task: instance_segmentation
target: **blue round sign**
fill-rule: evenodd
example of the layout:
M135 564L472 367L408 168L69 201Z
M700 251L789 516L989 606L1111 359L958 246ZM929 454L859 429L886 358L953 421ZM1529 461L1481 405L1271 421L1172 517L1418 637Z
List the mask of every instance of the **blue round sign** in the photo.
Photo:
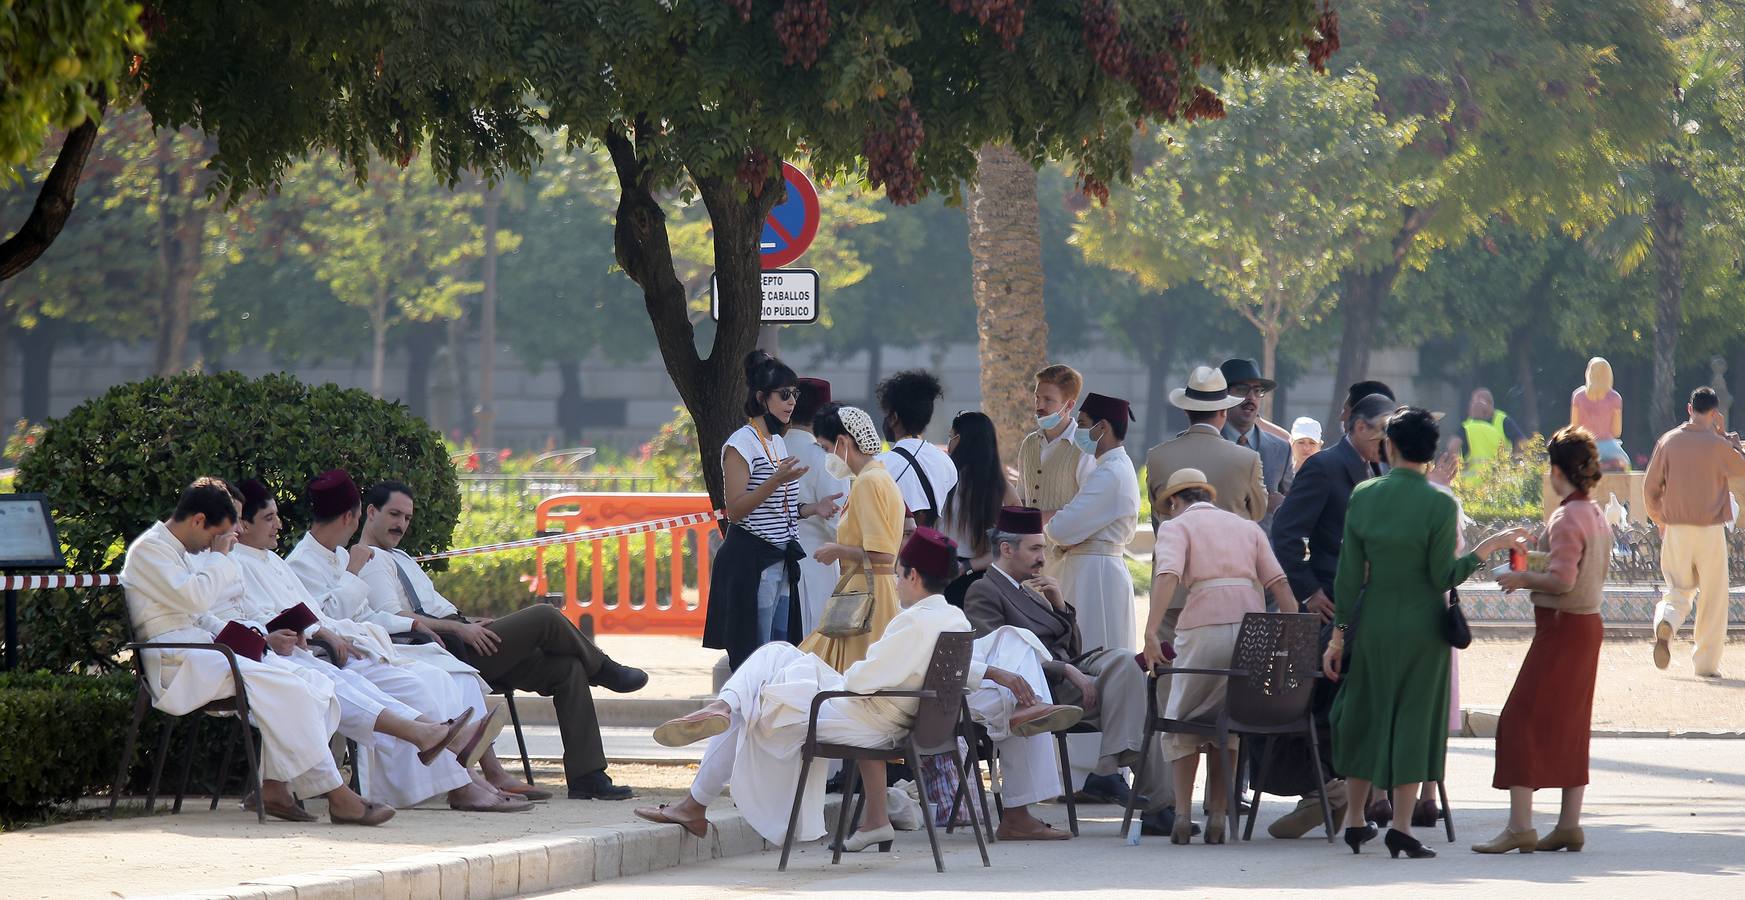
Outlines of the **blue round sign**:
M786 188L786 197L771 210L766 219L760 239L761 262L764 268L778 268L796 260L807 250L815 237L820 223L820 213L817 192L809 178L795 166L784 162L783 171Z

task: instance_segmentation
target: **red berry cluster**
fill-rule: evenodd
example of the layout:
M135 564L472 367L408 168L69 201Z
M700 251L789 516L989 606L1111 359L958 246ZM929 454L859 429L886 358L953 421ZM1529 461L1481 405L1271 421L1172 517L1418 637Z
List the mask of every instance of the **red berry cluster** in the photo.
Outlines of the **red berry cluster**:
M1152 53L1143 52L1121 28L1114 0L1085 0L1081 8L1082 37L1096 64L1107 76L1130 83L1139 94L1142 110L1167 121L1175 121L1181 96L1181 58L1189 53L1190 31L1185 21L1178 21L1168 29L1165 49Z
M738 14L742 23L746 23L751 20L753 0L727 0L728 5L734 9Z
M1190 122L1201 119L1214 120L1226 118L1225 104L1217 95L1203 86L1198 86L1183 114L1184 118Z
M1004 49L1008 51L1015 49L1017 40L1022 33L1028 0L946 0L950 9L954 14L974 16L980 24L986 27L1001 39Z
M1337 11L1332 8L1330 4L1324 3L1321 13L1316 22L1317 37L1304 39L1304 43L1307 50L1307 60L1316 72L1325 74L1325 62L1340 48L1339 19Z
M761 150L755 148L748 151L741 160L736 170L736 179L748 188L753 197L761 196L771 167L771 161L768 155Z
M1083 39L1095 62L1102 71L1111 78L1124 79L1127 73L1128 46L1121 38L1118 15L1112 0L1084 0L1081 14Z
M1079 193L1086 197L1096 200L1099 206L1106 207L1110 196L1110 190L1107 183L1081 169L1077 174L1076 185Z
M863 139L863 153L868 163L868 180L875 187L883 187L891 201L899 206L916 203L922 195L921 172L915 156L924 138L924 130L918 113L906 97L898 101L897 114L889 127L872 130Z
M782 9L774 15L773 22L776 33L784 48L784 63L790 65L798 64L803 68L810 69L815 63L823 47L828 41L831 23L827 0L787 0Z

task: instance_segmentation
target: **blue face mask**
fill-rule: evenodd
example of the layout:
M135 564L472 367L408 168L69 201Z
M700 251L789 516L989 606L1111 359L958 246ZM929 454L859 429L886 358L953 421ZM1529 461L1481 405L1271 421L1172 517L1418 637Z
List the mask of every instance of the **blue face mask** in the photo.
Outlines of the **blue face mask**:
M1080 428L1073 434L1073 440L1076 446L1083 452L1089 455L1095 455L1097 451L1097 441L1090 433L1091 429Z
M1051 430L1059 425L1062 420L1062 413L1057 412L1047 416L1037 417L1036 420L1039 429L1045 431Z

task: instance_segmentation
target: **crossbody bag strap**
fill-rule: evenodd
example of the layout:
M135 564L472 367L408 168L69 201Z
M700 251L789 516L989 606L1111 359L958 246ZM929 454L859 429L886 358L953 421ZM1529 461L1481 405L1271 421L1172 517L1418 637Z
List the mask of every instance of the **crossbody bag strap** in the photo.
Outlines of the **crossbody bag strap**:
M930 506L929 512L938 520L942 515L933 487L923 468L919 464L915 455L903 448L893 445L892 450L907 460L911 470L917 475L924 494L928 501Z

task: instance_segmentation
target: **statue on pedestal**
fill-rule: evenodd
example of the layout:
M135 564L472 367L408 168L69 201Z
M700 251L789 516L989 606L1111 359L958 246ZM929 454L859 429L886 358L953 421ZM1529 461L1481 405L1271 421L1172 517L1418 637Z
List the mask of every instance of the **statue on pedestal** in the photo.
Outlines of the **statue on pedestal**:
M1630 472L1630 461L1620 441L1623 424L1623 402L1620 394L1613 389L1613 371L1608 361L1601 357L1594 357L1587 363L1585 384L1573 391L1570 423L1583 427L1593 434L1599 450L1602 472Z

